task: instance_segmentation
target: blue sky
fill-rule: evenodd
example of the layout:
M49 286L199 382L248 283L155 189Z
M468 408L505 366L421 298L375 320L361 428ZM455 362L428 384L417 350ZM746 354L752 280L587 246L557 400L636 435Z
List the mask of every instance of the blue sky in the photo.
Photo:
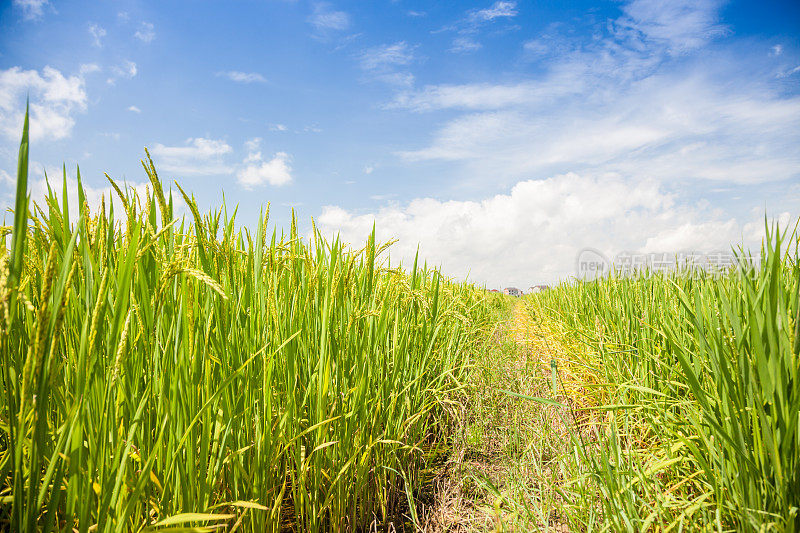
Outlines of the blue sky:
M64 161L73 177L77 163L93 203L109 191L103 173L143 189L145 177L138 161L148 146L163 179L176 179L197 196L202 209L220 205L223 190L229 204L240 204L240 223L253 225L261 206L271 201L273 222L285 228L293 205L307 229L312 217L327 234L340 233L348 242L359 243L376 221L381 239L398 238L391 258L407 260L416 250L451 275L497 286L551 283L574 274L574 257L586 245L611 254L621 251L726 250L731 244L759 242L765 214L787 224L800 215L800 6L795 2L690 1L568 2L255 1L91 2L16 0L0 5L0 202L10 206L22 110L28 93L32 103L32 195L42 196L44 170L53 176Z

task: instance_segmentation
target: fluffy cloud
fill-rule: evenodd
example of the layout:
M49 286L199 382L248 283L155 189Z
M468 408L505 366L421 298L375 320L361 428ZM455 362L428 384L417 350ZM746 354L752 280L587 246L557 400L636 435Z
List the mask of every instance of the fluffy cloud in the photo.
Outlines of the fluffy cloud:
M703 208L681 206L674 196L656 181L636 182L611 174L595 176L570 173L542 180L527 180L517 183L508 194L499 194L480 201L444 201L428 198L416 199L405 205L390 205L372 213L360 214L335 206L326 206L317 220L318 225L327 235L340 234L345 241L357 246L365 240L375 221L379 240L400 239L391 249L392 262L402 261L408 266L419 246L420 256L450 275L495 287L513 285L524 287L539 283L551 283L575 276L575 258L583 247L596 248L611 256L622 251L669 252L692 250L707 252L729 250L731 243L757 244L764 227L756 213L751 220L740 220ZM784 226L789 220L789 213L780 215Z
M227 71L225 72L218 72L216 76L227 78L232 81L240 83L252 83L256 82L261 83L266 83L267 80L260 74L256 73L250 73L238 71Z
M154 29L154 24L147 22L142 22L137 30L134 35L138 39L145 43L149 43L153 41L156 35Z
M280 186L288 184L292 181L290 162L291 158L286 152L278 152L273 155L272 159L265 161L260 150L261 138L255 138L246 142L245 146L249 153L244 161L244 165L237 173L237 179L240 184L249 189L266 184L274 186Z
M461 171L460 193L513 185L509 192L471 201L418 198L406 203L389 203L368 212L327 205L317 219L320 229L359 246L376 223L379 240L399 239L392 252L392 261L411 262L419 244L420 255L454 276L498 286L551 283L574 276L576 255L586 246L598 249L610 257L620 252L728 251L736 243L757 249L763 233L764 206L746 205L746 193L759 187L787 191L778 211L769 211L785 228L798 214L800 166L800 98L782 80L794 74L782 49L765 58L768 45L750 54L712 41L728 32L718 21L719 1L660 3L649 0L632 0L617 20L599 22L584 39L566 28L553 27L523 47L522 59L542 62L532 75L503 83L444 84L400 91L387 107L444 117L423 146L398 153L406 162L437 161ZM446 29L471 38L479 24L514 14L497 3L485 12L473 10L461 24ZM712 192L720 187L743 192L744 200L732 192ZM697 200L707 195L723 203Z
M91 24L88 29L89 33L92 38L92 42L94 46L99 48L102 47L102 40L107 34L105 29L96 24Z
M249 154L253 154L253 153L258 151L260 147L263 140L261 137L254 137L256 138L248 139L244 144L245 148Z
M20 135L23 121L26 95L30 94L30 132L32 140L51 139L55 140L65 138L70 135L75 122L74 115L87 109L87 96L83 76L65 76L58 70L46 65L41 72L34 70L22 70L19 66L0 71L0 132L9 139L18 140Z
M102 70L99 65L92 63L87 64L81 64L79 71L81 75L83 75L98 72Z
M224 162L223 157L232 152L232 148L225 141L198 137L187 139L183 146L166 146L162 144L155 144L151 151L158 168L174 173L179 177L197 175L221 175L233 173L231 167Z
M18 7L22 12L23 18L30 20L36 19L42 16L44 7L50 4L48 0L14 0L13 2L14 6Z
M132 105L127 108L128 112L129 111L139 114L141 113L141 109L134 105Z
M174 173L177 177L207 175L230 175L235 173L238 182L246 189L250 189L267 184L274 186L282 186L292 182L291 156L284 152L277 152L268 160L263 157L261 149L262 138L253 138L244 143L247 155L241 163L237 164L230 161L230 155L234 151L226 141L203 138L189 138L182 146L166 146L158 143L152 148L151 153L158 168Z

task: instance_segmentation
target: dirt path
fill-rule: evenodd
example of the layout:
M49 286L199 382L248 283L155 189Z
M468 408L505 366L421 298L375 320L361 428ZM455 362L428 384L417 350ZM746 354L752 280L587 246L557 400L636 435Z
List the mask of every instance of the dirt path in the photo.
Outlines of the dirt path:
M534 335L535 329L530 314L526 311L525 306L522 300L517 300L514 304L512 312L511 319L508 324L507 335L526 352L531 351L537 340L541 340L542 337Z
M551 361L558 355L553 353L554 339L549 338L547 329L536 323L524 301L514 299L506 319L498 323L494 336L485 353L479 357L462 401L463 405L453 439L453 452L438 478L436 503L427 515L425 531L477 532L482 531L564 531L553 509L559 497L556 489L563 476L558 457L568 450L569 435L564 423L564 409L522 399L514 394L553 399Z

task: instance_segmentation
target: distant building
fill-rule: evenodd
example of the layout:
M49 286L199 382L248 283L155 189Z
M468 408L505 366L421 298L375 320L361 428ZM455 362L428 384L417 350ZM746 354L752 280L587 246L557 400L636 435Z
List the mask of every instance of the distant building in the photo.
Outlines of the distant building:
M549 285L536 285L529 287L528 293L531 294L541 292L546 290L549 289Z
M500 291L497 289L491 289L487 292L499 293Z
M513 287L508 287L503 289L503 294L509 295L512 296L519 297L522 295L522 291L520 289Z

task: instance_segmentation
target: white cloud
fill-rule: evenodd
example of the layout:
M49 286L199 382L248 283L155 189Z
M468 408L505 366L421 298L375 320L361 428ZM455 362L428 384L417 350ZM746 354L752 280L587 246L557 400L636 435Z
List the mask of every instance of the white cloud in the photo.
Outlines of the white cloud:
M141 113L141 109L134 105L132 105L127 108L128 112L129 111L139 114Z
M676 48L687 50L688 43L703 42L717 31L716 18L701 4L697 15L686 14L687 5L679 13L697 23L678 25L683 28L667 41L616 32L598 33L588 42L580 41L554 44L544 73L512 83L476 83L460 85L437 85L399 93L388 106L422 112L441 110L462 111L439 126L425 146L400 153L409 161L434 160L458 162L463 179L483 180L486 175L507 184L524 178L540 178L568 172L618 172L627 175L668 180L699 179L746 183L799 179L800 175L800 154L793 148L800 143L800 98L774 82L774 72L756 52L751 57L738 50L714 49L714 61L709 63L707 53L673 55ZM645 21L640 2L635 9L625 9ZM622 17L630 23L631 14Z
M177 174L179 176L232 174L232 167L224 162L223 157L232 152L232 148L225 141L198 137L187 139L183 146L168 146L161 144L155 144L151 151L158 168Z
M138 73L136 63L126 60L122 65L118 67L114 67L112 70L121 77L132 78Z
M465 87L450 91L429 91L434 97L429 100L412 100L416 106L434 106L443 101L479 109L489 104L486 95L498 94L497 109L467 114L451 120L436 133L429 147L402 153L411 160L449 160L475 163L477 172L510 177L582 169L625 172L634 175L671 179L699 178L740 182L757 182L797 178L800 158L790 147L800 142L800 97L782 98L758 91L734 92L728 87L715 87L702 77L682 77L663 80L645 80L629 87L623 92L608 92L608 101L596 94L581 100L557 98L540 105L538 89L527 94L523 87Z
M149 43L154 40L156 35L154 29L154 25L149 22L142 22L139 27L139 29L135 32L134 36L140 40L145 43Z
M420 255L452 275L498 286L550 283L574 275L574 261L580 248L592 246L611 256L623 250L658 252L727 250L734 243L756 246L763 232L764 205L744 214L734 192L711 194L716 203L697 201L703 193L722 186L739 189L742 198L761 187L780 188L800 181L800 97L775 78L774 65L765 64L762 48L748 52L711 41L727 31L717 20L717 2L661 4L637 0L625 6L621 19L592 24L588 32L574 32L568 27L553 27L523 46L526 59L547 57L538 73L503 82L434 85L399 92L387 107L421 113L444 111L427 143L399 154L408 162L438 160L459 176L458 193L493 190L498 186L515 184L510 192L472 201L420 198L367 212L327 205L316 222L328 233L338 232L355 246L363 242L376 220L380 239L400 238L391 256L409 263L420 244ZM780 202L781 209L800 210L796 189ZM468 29L454 29L460 36L471 37ZM791 214L781 211L779 218L787 224Z
M775 76L778 78L785 78L793 75L799 72L800 72L800 65L793 68L782 71L781 71Z
M779 56L782 54L783 50L783 46L779 44L775 45L771 48L771 55L775 56Z
M388 44L371 48L363 52L361 56L361 67L366 70L374 70L396 65L408 65L414 60L413 49L404 41L400 41L392 44Z
M249 153L244 161L244 165L237 173L237 180L244 188L249 189L266 184L274 186L280 186L288 184L292 181L290 162L291 158L286 152L278 152L268 161L264 161L260 150L261 138L256 138L246 141L245 146Z
M397 195L393 193L388 193L390 194L380 194L372 195L371 194L370 199L376 201L383 201L391 199L396 197Z
M427 86L417 91L399 93L388 107L395 108L405 108L418 112L446 109L484 110L495 109L500 109L516 105L532 103L567 89L561 83L556 86L552 83L547 85L533 82L524 82L509 85L481 83L462 85L443 85Z
M46 65L41 72L34 70L22 70L19 66L0 71L0 131L9 139L18 140L22 130L26 95L30 94L30 133L32 140L51 139L55 140L65 138L70 135L75 122L74 115L87 109L87 96L83 76L65 76L58 70Z
M510 21L518 14L516 1L496 1L490 7L479 9L468 10L464 16L452 24L444 27L437 31L455 32L458 36L454 38L449 51L456 53L466 53L476 51L484 46L475 38L484 26L498 23L503 20Z
M526 59L531 60L539 60L546 57L548 58L560 56L570 53L577 53L581 47L577 43L573 42L566 36L559 35L559 32L562 27L557 24L551 24L546 32L533 39L523 42L523 49Z
M286 185L292 181L291 157L286 152L276 152L270 160L264 160L260 147L263 139L257 137L245 141L245 148L248 153L240 166L227 162L225 157L234 151L225 141L202 138L190 138L181 146L167 146L157 143L151 151L158 168L180 175L225 175L236 174L237 181L247 189L266 184L277 186Z
M81 64L79 71L81 75L83 75L98 72L102 70L98 65L93 63L87 64Z
M415 79L414 75L409 72L400 72L388 71L390 72L376 73L372 75L373 79L396 87L409 87L413 86Z
M712 210L679 206L674 196L655 181L637 182L611 174L597 176L566 174L542 180L527 180L517 183L508 194L500 194L478 201L444 201L428 198L418 198L404 205L391 205L367 214L360 214L335 206L325 206L316 221L321 230L330 236L338 232L345 241L357 246L365 241L375 221L378 240L400 239L391 249L392 263L401 260L409 266L419 245L420 256L457 278L466 278L495 287L514 285L522 287L566 279L573 275L576 255L584 247L596 248L611 256L622 251L677 252L691 249L706 252L725 250L733 243L757 244L760 233L757 214L751 220L738 220ZM781 219L789 221L788 213Z
M189 158L206 159L230 153L232 149L225 141L219 140L200 138L188 138L184 146L174 147L167 146L160 144L156 144L152 151L155 154L170 158Z
M114 85L118 79L122 78L127 79L131 79L137 75L138 71L136 63L125 59L122 64L111 67L112 76L106 80L109 85Z
M284 132L288 131L288 127L284 124L276 123L277 124L273 124L269 125L270 131L280 132Z
M468 37L458 37L452 40L452 45L449 51L461 53L466 53L476 51L482 48L481 44Z
M88 31L92 38L92 42L95 47L102 47L103 43L102 42L103 38L108 34L105 29L96 24L90 24Z
M476 21L492 21L498 18L510 18L516 16L518 13L516 9L516 2L512 1L496 1L491 7L483 9L475 10L469 12L469 18Z
M251 154L258 151L261 145L263 139L259 137L254 138L250 139L245 142L245 147L247 151Z
M359 57L360 67L373 79L393 85L410 87L414 81L414 75L400 68L410 65L415 59L414 48L404 41L400 41L395 43L378 46L363 51Z
M325 33L333 31L342 31L346 30L350 27L351 23L349 14L343 11L336 11L328 2L319 2L314 5L312 14L307 21L318 31Z
M523 49L528 52L537 56L544 56L549 50L547 44L540 39L535 39L527 41L523 44Z
M3 183L9 187L12 187L16 185L16 179L11 177L9 173L2 169L0 169L0 183Z
M27 20L33 20L42 16L44 7L49 5L49 0L14 0L13 3L17 8L21 9L23 17Z
M710 40L727 33L728 29L718 21L720 8L723 4L723 0L675 0L668 2L657 0L633 0L623 8L626 15L617 21L619 26L639 32L644 38L666 44L671 52L682 52L700 47Z
M375 170L375 165L367 165L366 167L365 165L363 172L368 175L373 173L372 172Z
M261 74L255 73L250 73L238 71L227 71L225 72L219 72L215 75L219 77L224 77L229 79L232 81L240 83L252 83L256 82L261 83L266 83L267 81Z

